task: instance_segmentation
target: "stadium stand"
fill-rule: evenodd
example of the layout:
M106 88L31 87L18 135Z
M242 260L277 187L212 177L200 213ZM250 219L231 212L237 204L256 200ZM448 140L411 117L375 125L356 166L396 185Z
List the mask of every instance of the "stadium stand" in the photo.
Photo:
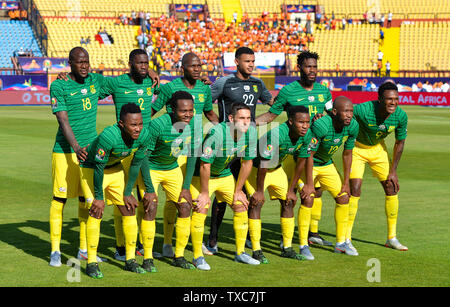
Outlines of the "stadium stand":
M12 68L13 66L10 57L21 52L31 51L34 56L42 56L42 53L34 36L31 28L27 20L0 20L0 33L2 33L2 38L0 41L0 67L5 68ZM4 72L7 74L11 72Z
M423 22L414 22L404 23L401 25L400 36L400 70L437 70L450 70L450 63L448 59L450 47L450 31L448 22L439 21L437 22L425 21Z

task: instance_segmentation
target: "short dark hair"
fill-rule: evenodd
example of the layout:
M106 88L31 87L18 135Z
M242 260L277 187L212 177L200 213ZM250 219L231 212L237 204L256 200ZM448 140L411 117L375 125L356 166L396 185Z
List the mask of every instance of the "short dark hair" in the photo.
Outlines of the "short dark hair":
M288 117L288 118L292 118L298 113L305 113L309 115L309 109L306 107L302 105L297 105L299 106L293 106L289 107L287 111Z
M188 52L190 53L187 53L182 56L181 63L181 64L184 68L185 66L189 60L194 58L198 58L200 59L198 55L192 52Z
M311 58L316 60L317 61L319 60L319 56L318 53L314 52L306 51L302 51L297 57L297 63L298 65L302 65L304 61Z
M120 111L120 115L119 117L123 122L127 114L132 113L141 113L141 109L140 108L137 104L133 103L128 103L124 105L123 105Z
M246 109L250 111L251 111L251 108L247 105L245 103L239 102L234 102L231 107L231 110L230 115L235 116L239 110Z
M383 96L384 91L390 90L394 90L398 92L398 88L393 82L389 81L387 82L386 82L381 85L380 86L378 90L378 99L381 99Z
M254 53L254 52L251 48L245 47L242 47L238 48L235 52L235 58L239 58L242 54L249 54L253 55Z
M178 108L178 100L190 100L194 101L194 100L193 96L189 93L185 91L176 91L171 97L169 103L170 107L171 105L172 110L174 110Z
M139 55L143 54L148 56L148 55L145 50L141 49L135 49L131 51L129 55L129 62L133 62L134 58Z

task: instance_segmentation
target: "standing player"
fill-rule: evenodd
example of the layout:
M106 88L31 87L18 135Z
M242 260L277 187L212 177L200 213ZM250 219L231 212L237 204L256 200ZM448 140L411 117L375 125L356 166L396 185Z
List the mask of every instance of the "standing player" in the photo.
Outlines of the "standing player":
M324 115L324 111L330 112L332 105L332 96L328 88L316 82L318 54L313 52L303 51L297 56L297 65L300 72L300 79L289 84L282 88L276 98L274 103L269 111L257 117L256 124L259 125L271 122L291 105L302 105L308 108L310 114L311 122ZM322 245L332 245L332 243L324 240L318 233L318 224L321 216L322 202L321 196L322 192L320 188L316 187L312 217L311 226L309 237L310 242ZM289 158L285 163L284 168L288 169L293 167L294 162Z
M351 236L352 228L356 214L361 193L362 180L364 172L365 164L368 163L375 177L380 181L385 193L385 210L387 219L388 233L388 237L385 245L396 250L406 251L408 248L400 243L396 237L396 229L399 203L398 199L399 185L398 181L397 168L401 158L407 134L407 123L408 119L406 113L398 107L399 98L397 86L394 83L386 82L379 87L377 101L371 101L355 106L354 115L359 124L359 132L353 152L353 159L350 177L351 196L350 200L349 223L346 239L351 244ZM391 132L395 132L395 144L393 150L393 156L392 163L389 163L389 158L384 140Z
M89 53L81 47L74 47L69 54L69 64L71 69L68 80L55 80L51 85L50 89L52 113L56 115L59 125L53 149L52 159L53 195L50 210L50 233L51 247L50 266L61 266L61 258L60 247L63 213L64 206L68 198L79 197L79 207L78 214L80 225L80 243L78 258L87 258L86 233L86 223L88 216L88 210L85 206L85 201L80 193L80 175L79 162L83 162L87 156L86 148L97 136L96 127L97 107L100 90L105 80L102 75L89 73Z
M314 184L318 182L324 190L328 190L336 201L335 212L336 234L336 243L334 251L337 253L344 253L348 255L358 255L356 251L346 244L345 239L348 219L350 190L349 183L350 168L352 159L352 151L358 132L358 124L356 120L352 119L353 115L353 104L347 97L341 96L334 99L333 108L330 114L315 121L311 126L311 131L313 135L313 140L311 144L311 152L314 160L313 175ZM311 210L311 204L306 204L300 209L299 216L300 250L301 254L309 260L315 259L308 248L308 231L312 213ZM332 157L342 144L344 144L343 157L343 178L342 180L333 162Z
M104 129L102 133L97 137L89 147L87 159L81 165L81 186L87 204L90 209L87 225L88 259L86 270L87 275L93 278L102 278L103 276L96 261L97 251L100 235L100 225L105 206L104 189L106 196L106 201L110 204L117 206L122 216L123 231L125 238L126 255L125 270L137 273L143 273L147 272L135 261L135 255L137 232L137 223L135 215L135 204L124 198L125 182L125 174L121 160L134 154L133 160L130 167L130 177L136 178L150 141L150 132L147 128L143 128L143 122L140 108L136 104L130 103L122 106L119 122ZM148 188L146 198L156 199L148 172L144 178ZM125 190L125 195L131 195L131 189Z
M184 250L188 242L190 231L190 216L192 200L189 188L194 170L196 158L195 156L188 158L186 168L186 175L184 176L178 161L179 155L187 155L191 148L192 136L192 132L190 129L190 123L194 115L194 103L192 95L185 91L177 91L172 96L170 103L170 108L171 112L163 115L151 121L150 125L151 135L152 139L148 147L148 159L151 179L156 192L161 184L166 194L166 200L174 204L178 213L178 217L176 225L176 242L173 265L187 269L195 268L184 259ZM150 237L154 238L155 230L155 224L156 206L150 209L149 219L142 219L141 229L147 233L153 233ZM144 254L152 255L153 245L154 239L148 240L148 236L143 238L144 250ZM144 194L143 188L142 177L138 178L138 189L141 196Z
M165 106L168 113L172 111L171 106L169 102L173 94L178 91L184 91L190 93L194 100L194 117L190 124L190 128L194 138L191 144L191 156L194 156L196 151L200 148L194 148L199 145L203 136L202 114L204 114L209 121L213 123L218 123L218 118L213 110L210 87L202 82L201 77L202 67L202 63L199 57L193 53L187 53L182 57L181 64L181 69L183 73L183 77L175 79L161 87L157 99L152 106L152 116ZM163 256L168 257L173 257L172 238L175 220L177 211L174 203L167 201L164 207L164 233ZM186 163L186 156L180 156L180 165L183 170Z
M239 47L235 53L235 62L237 69L236 73L217 79L211 87L212 101L218 101L219 117L219 121L227 121L230 114L231 107L234 102L242 102L249 106L251 111L252 122L255 122L256 107L258 100L265 104L273 105L272 95L267 89L262 80L251 76L255 63L255 56L253 50L247 47ZM224 216L227 205L226 203L218 203L215 197L212 207L210 230L209 240L203 251L208 254L215 254L218 250L217 242L218 240L218 231ZM234 159L230 165L230 168L236 181L240 170L240 159Z
M235 261L255 265L261 263L245 253L245 244L248 228L248 200L242 189L252 167L252 159L256 157L256 130L250 125L251 119L251 109L243 103L235 103L232 107L228 122L223 122L213 127L208 133L203 142L203 152L197 163L195 175L192 180L191 189L191 195L196 202L192 216L191 229L191 234L194 256L193 263L199 269L209 271L210 267L205 261L202 250L202 246L204 231L204 225L208 209L211 203L211 194L215 193L218 199L230 205L234 211L233 221L236 248ZM242 157L242 167L236 184L229 168L229 164L236 157Z
M268 190L271 199L279 199L281 206L280 222L283 236L283 244L282 257L301 260L305 259L295 252L292 247L292 242L295 226L294 209L297 199L295 189L301 172L309 172L309 182L303 192L309 194L313 192L313 185L311 181L312 173L312 164L306 169L306 161L310 156L308 149L311 139L309 110L303 106L289 107L288 114L288 121L272 129L259 139L259 146L260 153L254 161L254 167L245 185L248 195L251 195L249 210L249 229L253 252L253 257L263 263L268 263L267 259L263 254L260 244L261 234L261 210L265 201L264 192ZM289 185L289 179L282 167L282 163L288 155L295 156L298 165L293 176L294 180Z

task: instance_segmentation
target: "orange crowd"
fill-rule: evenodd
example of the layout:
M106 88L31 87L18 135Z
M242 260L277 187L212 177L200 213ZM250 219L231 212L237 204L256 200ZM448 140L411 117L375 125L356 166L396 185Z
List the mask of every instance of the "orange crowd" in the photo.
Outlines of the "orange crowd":
M227 24L222 21L203 20L189 21L179 21L172 17L163 16L157 19L153 19L149 28L145 32L148 37L148 44L150 53L159 55L161 70L168 70L176 68L181 56L187 52L196 52L205 63L208 71L212 71L218 64L218 60L224 52L234 52L238 47L245 46L251 48L256 52L280 52L288 54L296 54L301 50L307 49L310 42L314 41L314 36L306 33L306 29L298 23L288 23L281 19L274 22L272 18L269 22L264 17L251 19L244 17L241 23L236 23Z

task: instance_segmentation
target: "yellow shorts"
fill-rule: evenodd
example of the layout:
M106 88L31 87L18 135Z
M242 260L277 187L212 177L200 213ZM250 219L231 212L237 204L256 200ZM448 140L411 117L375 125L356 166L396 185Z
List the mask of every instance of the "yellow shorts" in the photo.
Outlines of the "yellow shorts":
M186 172L186 166L187 160L187 156L182 155L181 154L178 158L177 162L182 171L183 175L183 178Z
M342 181L341 177L336 168L334 164L330 164L325 166L313 166L313 174L314 186L317 186L317 183L320 183L321 188L330 192L334 199L342 195L338 195L340 194L342 186ZM305 173L302 173L301 177L304 182L306 181Z
M124 205L123 197L123 193L125 188L125 176L122 164L119 164L113 167L104 169L103 187L105 203L109 205ZM94 198L94 169L90 168L80 168L81 170L80 174L81 182L81 189L85 198L89 208L90 208Z
M271 199L278 199L285 200L286 196L289 186L288 178L285 172L282 167L276 168L278 169L268 171L265 178L264 185L264 191L267 190ZM245 187L248 195L250 196L256 191L257 183L257 175L258 169L255 167L253 167L248 179L245 183Z
M158 194L159 185L161 185L166 194L166 201L178 202L179 198L182 188L184 177L181 169L182 168L178 167L171 170L150 170L150 174L153 186L156 193ZM140 173L137 181L138 191L142 200L145 192L145 184Z
M80 167L75 153L56 153L52 152L52 166L53 196L61 198L74 198L82 195L80 187Z
M374 177L378 178L379 181L384 181L388 178L390 168L389 159L388 153L384 142L383 141L378 144L373 146L369 146L356 142L355 146L353 150L352 158L352 162L350 175L350 179L362 179L364 174L365 168L365 164L368 163L372 171Z
M282 164L282 167L286 174L288 178L289 183L294 173L296 167L296 163L294 160L292 155L288 155ZM304 186L304 183L302 179L299 179L297 187L300 189ZM320 182L316 182L318 183L315 183L315 188L320 188Z
M234 204L233 203L235 187L235 181L233 175L228 175L230 176L215 178L210 178L208 183L209 187L209 191L210 197L214 192L218 202L225 202L230 205ZM192 179L190 189L192 199L197 199L201 191L201 185L199 176L193 176Z

